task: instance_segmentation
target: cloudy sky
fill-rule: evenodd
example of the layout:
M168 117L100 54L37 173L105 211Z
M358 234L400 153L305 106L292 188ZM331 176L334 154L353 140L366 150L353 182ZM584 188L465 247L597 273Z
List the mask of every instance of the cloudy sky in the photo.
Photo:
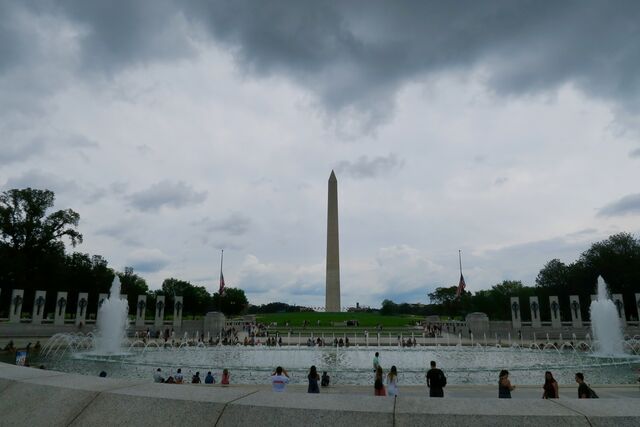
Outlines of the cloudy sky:
M130 265L156 289L166 277L176 277L217 289L221 248L225 249L224 273L228 286L244 288L252 304L277 300L314 306L324 305L327 181L333 168L339 179L342 303L379 305L383 298L425 303L434 287L458 283L458 249L462 250L468 290L477 291L509 278L531 284L543 264L554 257L570 263L593 242L620 231L640 232L640 3L636 1L462 1L458 2L298 1L10 1L0 0L0 189L31 187L54 189L57 208L72 208L81 214L82 252L104 255L117 270Z

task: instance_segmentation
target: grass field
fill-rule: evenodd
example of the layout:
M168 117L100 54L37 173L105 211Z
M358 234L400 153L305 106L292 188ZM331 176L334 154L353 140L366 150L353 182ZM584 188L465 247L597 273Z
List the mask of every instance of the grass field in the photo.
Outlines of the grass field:
M258 322L267 323L277 322L279 326L284 326L288 320L290 327L302 327L303 321L307 320L310 327L317 327L317 321L320 320L320 327L342 326L343 323L349 320L358 320L360 327L374 327L379 324L385 327L399 327L412 326L424 319L425 317L408 315L385 316L375 313L329 313L307 312L297 312L293 313L257 314L256 318Z

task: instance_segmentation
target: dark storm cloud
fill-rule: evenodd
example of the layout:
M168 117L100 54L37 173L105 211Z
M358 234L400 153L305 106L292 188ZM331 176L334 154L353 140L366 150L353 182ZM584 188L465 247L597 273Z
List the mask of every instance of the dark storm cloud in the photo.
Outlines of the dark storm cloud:
M215 38L229 45L244 68L258 75L285 73L316 92L328 108L338 110L353 106L366 109L389 108L391 96L402 82L427 74L450 69L466 69L478 65L487 71L489 85L502 94L519 94L553 89L569 81L588 94L612 100L636 110L640 108L640 43L636 43L640 35L640 3L636 1L592 2L568 1L494 1L429 2L409 1L373 1L364 3L355 1L315 2L273 2L227 1L201 2L195 7Z
M176 208L202 203L206 199L207 195L206 191L200 192L196 191L189 185L183 182L173 182L165 180L152 185L147 189L133 194L129 196L129 200L132 206L142 211L150 211L157 210L165 206Z
M403 162L397 158L395 154L391 153L387 156L381 156L369 159L367 156L362 156L355 161L342 161L337 164L335 170L340 174L345 173L356 179L368 178L372 178L393 173L403 167Z
M115 72L129 65L186 58L194 54L194 45L205 42L207 35L232 53L244 71L256 76L285 75L316 94L322 105L330 113L352 113L366 125L374 125L392 111L394 95L404 83L451 70L463 72L481 70L491 88L501 94L524 94L553 90L566 83L571 83L588 95L612 101L618 106L636 113L640 110L640 25L640 1L560 1L552 2L499 0L446 2L434 1L287 1L196 1L181 3L170 0L91 2L79 0L45 2L2 2L0 16L0 72L28 61L40 49L22 23L25 15L50 16L72 27L79 45L79 74L86 70Z
M632 194L625 196L620 199L609 204L600 209L597 216L603 216L607 217L610 216L633 215L640 215L640 193L638 194Z

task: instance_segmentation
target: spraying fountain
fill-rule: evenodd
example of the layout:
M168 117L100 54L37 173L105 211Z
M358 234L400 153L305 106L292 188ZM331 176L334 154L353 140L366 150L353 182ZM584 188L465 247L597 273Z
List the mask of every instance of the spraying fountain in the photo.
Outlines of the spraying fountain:
M599 276L597 287L597 300L592 301L590 306L591 322L591 326L594 340L598 340L598 347L597 354L611 356L624 354L623 347L623 339L619 320L616 308L607 291L606 284L601 276Z
M122 344L126 334L128 310L128 304L126 300L121 299L120 294L121 284L118 276L116 275L113 281L110 291L109 298L105 300L99 310L98 332L95 337L95 354L104 355L108 355L123 354Z

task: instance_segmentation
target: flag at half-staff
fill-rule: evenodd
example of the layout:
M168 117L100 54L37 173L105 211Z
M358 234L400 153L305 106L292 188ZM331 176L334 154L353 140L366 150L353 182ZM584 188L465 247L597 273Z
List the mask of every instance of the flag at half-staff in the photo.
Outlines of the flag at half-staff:
M223 251L222 249L221 256L221 263L220 274L219 291L219 295L222 296L224 295L225 289L225 285L223 273L222 269L223 259Z
M462 274L463 273L461 273L459 282L456 293L456 298L459 298L464 291L466 286L464 278Z
M466 287L466 284L463 275L462 271L461 256L461 250L459 250L459 256L460 274L460 278L456 293L456 298L460 298Z

